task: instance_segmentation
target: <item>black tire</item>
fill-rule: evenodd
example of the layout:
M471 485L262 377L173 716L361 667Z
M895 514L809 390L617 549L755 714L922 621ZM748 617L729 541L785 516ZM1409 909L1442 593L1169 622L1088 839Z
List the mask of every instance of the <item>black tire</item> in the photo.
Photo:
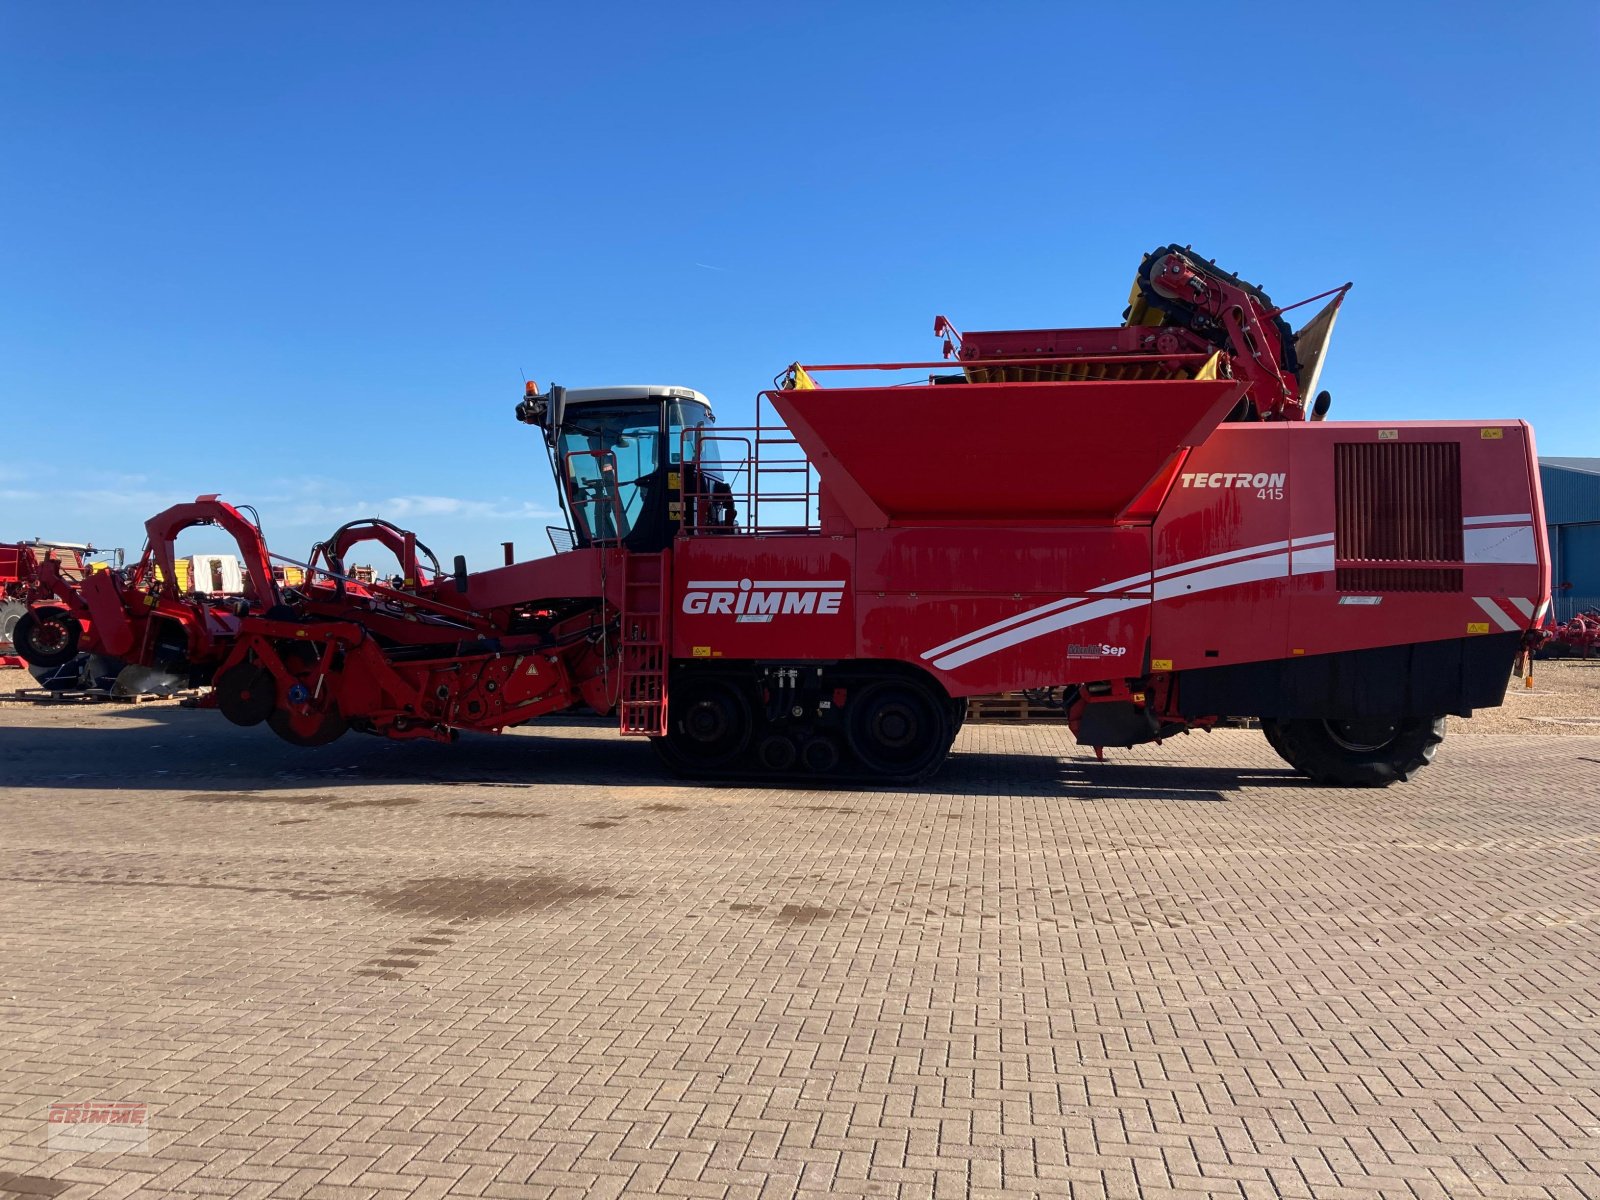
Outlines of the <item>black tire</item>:
M754 718L748 699L741 688L726 679L689 677L675 684L670 694L668 730L664 740L669 759L685 770L724 768L737 760L749 746L754 728Z
M897 678L873 683L851 698L847 709L849 746L861 764L874 774L898 780L916 780L932 773L943 761L955 732L949 709L935 698L930 689L913 680Z
M214 684L218 709L227 720L234 724L247 727L258 724L270 717L276 706L277 680L265 667L253 662L240 662L215 678Z
M66 609L53 608L31 610L18 618L12 630L15 652L33 667L58 667L76 658L82 631L82 625Z
M282 709L274 709L266 719L269 728L283 740L298 747L314 747L330 744L349 730L349 722L344 719L335 705L323 710L313 710L310 714L303 715Z
M331 743L349 730L349 723L342 715L337 704L330 699L302 713L298 704L278 708L276 681L273 686L274 707L266 719L269 728L284 741L296 746L315 747ZM318 651L310 643L289 643L282 651L282 659L289 672L299 680L301 689L307 692L311 690L304 682L318 662ZM294 699L292 692L283 699L287 706Z
M0 603L0 653L10 653L12 645L12 633L17 622L28 610L27 605L18 600L8 599Z
M1275 751L1294 768L1319 786L1380 788L1408 780L1414 772L1430 763L1444 735L1445 721L1441 718L1408 718L1390 722L1307 719L1280 720L1262 719L1262 729Z

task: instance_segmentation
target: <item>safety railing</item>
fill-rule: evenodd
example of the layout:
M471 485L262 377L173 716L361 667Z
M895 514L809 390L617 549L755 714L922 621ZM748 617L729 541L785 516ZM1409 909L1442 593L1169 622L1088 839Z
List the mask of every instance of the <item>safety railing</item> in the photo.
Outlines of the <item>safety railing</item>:
M775 415L766 413L766 401L758 400L755 426L684 430L679 488L683 513L682 530L693 537L735 533L800 534L817 532L820 526L818 473L791 432Z

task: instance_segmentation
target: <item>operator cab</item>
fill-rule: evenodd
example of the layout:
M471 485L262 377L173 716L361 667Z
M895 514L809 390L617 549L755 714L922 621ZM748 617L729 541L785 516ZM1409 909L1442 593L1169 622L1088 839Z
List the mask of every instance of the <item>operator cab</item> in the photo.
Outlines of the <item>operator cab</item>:
M706 396L689 388L647 385L576 389L554 387L542 395L531 382L517 413L518 420L543 427L561 497L570 518L576 547L618 544L638 553L665 550L684 523L684 496L696 507L690 516L696 526L733 527L731 494L713 459L714 442L700 440L714 428L715 417Z

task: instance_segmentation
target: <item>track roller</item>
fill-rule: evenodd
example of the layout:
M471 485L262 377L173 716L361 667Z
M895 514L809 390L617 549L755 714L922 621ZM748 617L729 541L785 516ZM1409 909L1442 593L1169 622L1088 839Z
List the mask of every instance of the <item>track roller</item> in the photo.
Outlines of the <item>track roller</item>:
M792 739L784 734L768 733L759 740L756 750L756 758L762 769L773 774L783 774L793 769L799 756L798 749Z

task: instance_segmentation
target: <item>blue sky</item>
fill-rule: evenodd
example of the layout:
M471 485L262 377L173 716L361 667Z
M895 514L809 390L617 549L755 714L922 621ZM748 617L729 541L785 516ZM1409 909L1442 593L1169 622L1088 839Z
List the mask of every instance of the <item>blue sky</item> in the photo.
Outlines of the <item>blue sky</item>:
M935 312L966 328L1116 324L1142 252L1184 241L1287 302L1353 279L1324 380L1342 418L1528 417L1546 454L1600 454L1589 285L1597 276L1596 4L814 4L406 4L5 4L0 17L0 539L39 535L137 547L146 515L207 490L259 506L274 549L296 556L346 518L378 514L412 526L437 549L487 564L505 538L541 552L554 498L541 445L510 417L524 374L573 386L654 381L699 387L730 423L787 362L932 357Z

